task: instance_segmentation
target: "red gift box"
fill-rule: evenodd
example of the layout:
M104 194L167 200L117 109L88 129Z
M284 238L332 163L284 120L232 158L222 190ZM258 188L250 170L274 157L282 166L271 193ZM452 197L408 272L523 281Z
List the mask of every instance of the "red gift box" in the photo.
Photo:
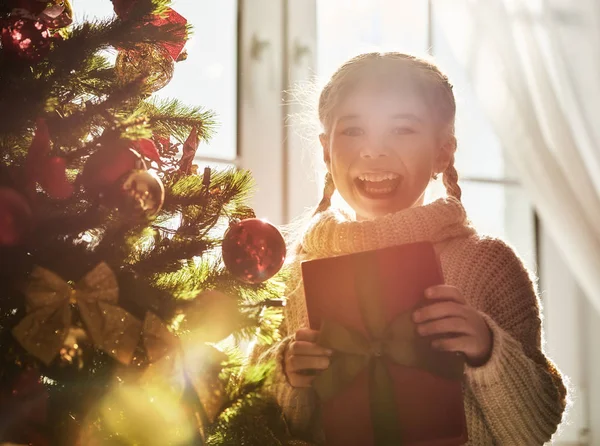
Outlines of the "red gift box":
M329 369L316 377L315 387L321 398L321 413L327 446L378 446L382 445L425 446L453 446L463 444L468 440L462 390L463 360L454 353L436 352L429 347L429 340L418 337L411 319L412 311L424 302L424 290L433 285L443 284L443 275L432 244L426 241L372 251L302 262L302 272L310 327L321 331L320 343L334 349ZM331 343L332 336L340 344Z

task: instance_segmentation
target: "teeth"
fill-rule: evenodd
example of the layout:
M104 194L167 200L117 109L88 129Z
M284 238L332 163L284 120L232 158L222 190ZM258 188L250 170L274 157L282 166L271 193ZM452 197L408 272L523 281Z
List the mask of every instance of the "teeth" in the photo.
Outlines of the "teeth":
M365 191L368 193L373 194L381 194L383 195L391 193L393 190L393 188L373 188L365 187Z
M379 172L375 173L367 173L359 175L359 179L363 181L374 182L380 182L386 180L394 180L398 178L399 174L391 172Z

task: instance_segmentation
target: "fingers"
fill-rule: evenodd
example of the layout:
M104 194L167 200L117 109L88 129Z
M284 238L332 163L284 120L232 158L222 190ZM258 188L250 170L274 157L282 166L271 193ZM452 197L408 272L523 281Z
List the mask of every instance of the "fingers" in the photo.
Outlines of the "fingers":
M314 379L315 377L314 371L321 371L329 368L330 360L328 356L303 356L291 355L286 358L285 369L288 380L293 387L309 387ZM312 373L307 373L308 370Z
M288 348L291 355L319 356L329 356L333 353L332 350L323 347L316 344L312 342L302 341L294 341L290 343Z
M442 351L457 352L461 352L468 356L471 354L473 337L465 335L451 338L435 339L431 344L432 348Z
M310 329L308 328L302 328L298 330L297 330L295 334L295 340L297 341L301 341L316 342L318 338L319 332L320 331Z
M465 304L466 302L462 294L456 287L448 285L438 285L429 288L425 290L425 298L433 300L450 300L458 303Z
M439 319L419 324L416 329L421 336L432 336L452 334L455 335L463 335L465 334L470 335L474 334L474 331L465 318L459 317L446 317L448 318Z
M330 359L325 356L290 356L286 364L286 369L288 372L295 373L300 371L309 369L316 370L324 370L328 368L330 363Z
M440 302L434 302L416 310L413 314L413 319L415 323L419 323L449 317L465 317L465 306L456 302L450 301L444 301Z
M324 370L329 367L332 351L317 344L316 343L319 333L318 331L305 328L297 330L295 338L288 346L285 353L285 372L290 383L294 387L310 387L315 377L315 372Z
M311 387L312 383L316 376L312 375L303 375L295 373L288 377L289 382L293 387L300 388L306 388Z

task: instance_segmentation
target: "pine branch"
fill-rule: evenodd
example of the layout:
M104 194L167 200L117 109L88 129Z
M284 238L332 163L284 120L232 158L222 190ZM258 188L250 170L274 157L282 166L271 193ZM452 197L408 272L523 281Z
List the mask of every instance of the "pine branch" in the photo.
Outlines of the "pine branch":
M90 153L90 147L95 147L97 142L89 143L82 147L80 142L92 131L100 132L104 127L112 130L110 137L116 136L115 133L122 137L129 139L136 139L151 136L151 132L144 121L138 119L113 122L108 121L106 117L111 118L110 110L138 95L141 87L141 83L135 82L114 90L104 101L94 103L90 102L81 106L68 116L59 116L55 115L48 120L48 125L52 130L53 139L56 147L78 147L78 149L62 155L69 161L79 158Z
M134 261L132 267L139 275L152 275L161 272L170 272L175 271L180 267L183 260L190 259L195 256L200 256L209 250L215 247L216 241L204 239L183 240L164 238L154 249L146 253L141 253Z
M95 55L90 58L82 69L72 73L64 82L56 85L53 94L58 102L56 107L58 112L62 115L68 115L69 111L63 109L69 106L72 102L83 103L95 97L102 97L110 94L113 90L115 85L116 79L113 67L105 57L99 55Z
M174 272L157 274L152 280L153 286L170 295L175 299L187 300L195 298L200 292L206 289L212 289L215 282L214 277L223 273L223 268L216 259L205 255L197 262L191 262L184 264L181 268Z
M38 201L38 211L39 219L37 225L38 229L35 233L48 239L64 236L77 235L89 230L103 228L114 218L108 210L98 206L93 205L86 200L82 193L77 193L69 199L57 203L56 200L47 199Z
M289 432L280 407L273 400L256 393L245 396L225 411L221 417L209 430L209 434L206 441L206 446L229 445L270 445L274 446L291 444L293 439ZM295 439L293 444L299 445L304 444ZM308 446L308 443L303 443Z
M234 333L234 337L237 343L245 342L254 340L261 345L271 345L281 339L280 327L283 320L283 312L281 308L275 308L263 306L257 306L254 311L248 312L247 310L244 312L246 324Z
M207 111L200 107L194 107L186 106L176 99L167 99L153 98L143 102L138 105L137 113L147 117L150 125L156 134L168 136L172 136L182 144L185 140L194 126L195 127L199 138L206 141L210 139L216 127L214 112Z

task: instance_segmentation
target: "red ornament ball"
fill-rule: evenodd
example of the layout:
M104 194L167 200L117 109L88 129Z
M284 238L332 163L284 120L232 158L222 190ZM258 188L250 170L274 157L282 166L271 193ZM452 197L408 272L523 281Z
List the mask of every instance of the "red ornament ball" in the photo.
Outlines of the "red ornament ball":
M20 244L31 230L33 221L32 212L25 198L21 195L12 189L4 187L0 187L0 246L14 246Z
M138 169L145 170L146 166L140 154L129 148L123 146L114 149L103 147L89 157L84 167L81 177L81 181L88 194L93 197L102 197L107 194L122 177L132 171Z
M254 218L250 218L231 224L224 236L222 244L222 254L226 268L238 279L251 284L257 284L265 281L272 277L281 269L286 257L286 245L283 237L277 228L264 220Z
M6 53L14 55L20 58L27 59L31 61L37 61L44 57L49 51L52 40L50 33L46 24L39 20L25 19L14 17L10 17L2 27L1 38L2 47Z

